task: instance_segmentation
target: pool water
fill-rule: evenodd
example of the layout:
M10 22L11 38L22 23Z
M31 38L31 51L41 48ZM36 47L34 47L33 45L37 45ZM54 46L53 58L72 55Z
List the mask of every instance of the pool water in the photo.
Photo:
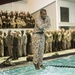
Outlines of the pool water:
M53 60L48 61L50 60L44 62L44 64L46 68L46 69L35 70L35 69L33 65L28 66L24 66L22 67L9 70L4 71L0 71L0 75L75 75L75 68L62 67L60 66L75 66L75 56L68 56L70 57L61 58ZM56 65L61 67L56 67L50 65Z

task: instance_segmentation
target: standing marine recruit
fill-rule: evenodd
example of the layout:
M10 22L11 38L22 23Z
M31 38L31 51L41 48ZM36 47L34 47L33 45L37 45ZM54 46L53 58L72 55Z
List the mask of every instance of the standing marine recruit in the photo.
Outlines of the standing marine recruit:
M50 29L50 25L51 26L49 17L47 15L47 11L45 9L41 9L40 12L40 16L36 19L35 20L35 25L32 38L32 42L33 56L33 63L36 70L37 68L37 70L41 68L45 69L44 65L42 64L43 60L44 49L45 45L45 35L44 34L49 27Z

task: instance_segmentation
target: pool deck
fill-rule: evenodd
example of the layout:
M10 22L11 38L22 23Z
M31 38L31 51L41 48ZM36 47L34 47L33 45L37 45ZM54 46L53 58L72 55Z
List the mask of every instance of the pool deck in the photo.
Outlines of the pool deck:
M56 52L48 53L44 54L44 58L43 56L44 60L48 59L52 59L64 56L73 55L75 54L75 49L68 49L70 50L65 50ZM11 62L15 64L16 63L18 65L25 63L28 63L26 59L28 57L21 57L17 60L11 60ZM9 57L0 57L0 64L8 58ZM1 70L1 66L0 68ZM5 67L4 66L4 68L5 68Z

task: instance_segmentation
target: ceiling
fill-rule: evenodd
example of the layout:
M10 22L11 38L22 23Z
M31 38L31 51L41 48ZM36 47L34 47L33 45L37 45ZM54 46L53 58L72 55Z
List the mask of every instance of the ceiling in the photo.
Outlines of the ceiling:
M22 1L20 0L0 0L0 5L9 3L18 1Z
M26 0L0 0L0 5L1 5L13 2L22 1L28 1ZM63 0L61 1L66 1L75 2L75 0Z

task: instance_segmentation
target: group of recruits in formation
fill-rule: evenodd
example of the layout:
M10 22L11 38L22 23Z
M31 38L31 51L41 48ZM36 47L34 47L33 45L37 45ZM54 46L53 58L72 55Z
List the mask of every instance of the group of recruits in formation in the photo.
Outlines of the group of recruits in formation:
M45 66L42 64L43 60L43 53L45 53L57 51L68 49L73 48L75 48L75 30L73 29L66 30L64 29L63 28L57 31L51 30L50 26L51 27L49 16L48 18L47 13L47 11L45 9L41 9L40 12L40 16L36 19L35 20L35 26L33 30L26 30L26 31L25 33L22 29L21 32L17 31L15 31L15 32L11 34L11 30L9 30L7 36L5 32L4 31L4 35L2 38L2 34L3 34L1 30L0 33L0 56L5 56L3 55L11 56L13 60L14 59L18 59L19 56L22 56L33 55L33 62L35 69L38 69L36 70L40 69L40 67L44 69L45 69Z
M16 31L11 33L11 30L9 30L8 32L8 36L4 31L4 35L2 37L3 32L2 34L2 31L0 31L0 56L13 56L11 55L16 53L15 52L13 53L11 52L16 50L13 49L12 51L12 47L14 47L14 46L18 49L16 49L18 53L18 56L25 56L29 54L32 54L33 53L31 49L32 39L33 31L34 30L26 30L26 32L25 34L23 30L21 31L21 35L19 31ZM71 29L67 30L66 30L62 28L63 29L61 29L57 31L48 30L44 33L45 35L45 46L44 53L54 52L67 49L74 48L75 48L75 30L72 29L71 31ZM18 37L16 39L13 37ZM28 44L29 42L29 46L28 48ZM29 47L30 49L28 49Z
M51 52L64 50L68 49L75 48L75 29L70 29L66 30L62 28L62 29L57 30L59 31L53 31L51 30L45 33L46 39L46 48L45 52Z
M9 14L8 11L0 11L0 28L34 28L35 22L35 20L29 12L25 13L26 12L20 12L14 11L16 12L11 11Z
M0 54L1 58L3 56L8 56L12 57L13 60L18 59L18 57L24 56L28 56L26 55L31 54L31 51L28 51L32 49L30 49L31 47L30 46L31 42L32 30L26 30L26 34L23 29L22 31L21 29L21 33L18 31L11 32L11 30L8 30L8 31L7 35L4 31L4 35L1 30L0 32Z

